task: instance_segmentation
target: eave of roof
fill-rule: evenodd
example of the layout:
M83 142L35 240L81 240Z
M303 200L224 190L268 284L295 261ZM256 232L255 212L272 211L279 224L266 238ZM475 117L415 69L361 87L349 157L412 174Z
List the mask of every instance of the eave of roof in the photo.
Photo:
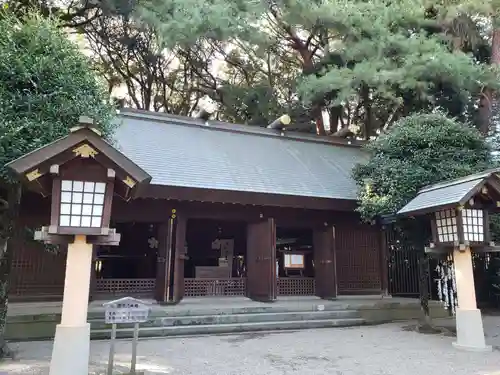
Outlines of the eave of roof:
M421 215L438 210L464 205L469 200L472 195L476 194L478 190L488 182L488 178L500 181L496 176L500 169L491 169L482 172L464 177L435 184L425 187L419 191L416 197L401 209L398 213L399 216L412 216Z
M49 161L60 154L83 142L88 142L94 146L116 165L130 175L133 179L139 183L148 182L151 180L151 176L120 152L89 128L83 127L46 145L24 155L17 159L6 164L6 167L11 169L17 174L21 176L40 165Z

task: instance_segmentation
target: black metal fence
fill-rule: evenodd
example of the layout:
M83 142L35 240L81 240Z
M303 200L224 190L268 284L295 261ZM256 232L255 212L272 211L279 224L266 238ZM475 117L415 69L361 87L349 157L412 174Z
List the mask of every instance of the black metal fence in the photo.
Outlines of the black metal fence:
M500 308L500 253L478 253L473 255L472 259L476 293L476 299L479 307L483 307Z
M388 255L388 268L389 292L392 296L411 297L418 297L419 293L418 252L400 234L392 225L388 225L385 229Z
M390 225L386 225L385 229L388 257L388 267L389 293L393 296L406 297L419 298L419 261L421 249L417 249L408 241L404 237L398 230ZM500 308L500 253L479 253L473 255L473 264L477 303L481 307L487 307ZM437 259L429 258L429 278L430 294L432 299L438 299L437 283L436 282L437 277L436 267L438 263Z

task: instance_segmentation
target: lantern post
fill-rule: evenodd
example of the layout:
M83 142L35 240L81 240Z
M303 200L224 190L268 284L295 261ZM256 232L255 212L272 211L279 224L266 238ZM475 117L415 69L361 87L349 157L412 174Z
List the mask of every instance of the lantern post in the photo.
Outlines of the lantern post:
M35 232L35 239L46 243L67 246L67 255L61 321L56 327L49 375L88 375L90 347L90 326L87 319L93 249L93 245L118 245L121 237L110 225L113 197L117 196L128 200L139 191L139 187L149 182L151 178L148 174L104 140L89 118L81 118L78 126L72 129L69 135L11 162L7 166L17 174L28 189L38 192L51 201L50 224Z
M485 340L481 312L477 307L473 270L472 253L500 251L500 246L496 246L491 240L489 226L489 212L496 212L500 206L500 170L491 170L463 178L434 185L422 189L417 196L398 212L399 216L411 218L418 216L424 216L429 219L432 232L432 242L425 248L426 253L433 254L452 255L456 281L458 307L456 311L456 318L457 340L452 344L459 349L474 351L488 351L492 348L486 345Z

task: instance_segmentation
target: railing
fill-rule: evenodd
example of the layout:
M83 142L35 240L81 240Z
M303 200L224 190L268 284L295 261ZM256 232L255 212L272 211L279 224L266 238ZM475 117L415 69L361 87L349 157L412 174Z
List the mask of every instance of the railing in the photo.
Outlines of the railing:
M215 296L246 296L246 278L230 278L226 279L206 278L184 278L185 297Z
M419 283L419 261L420 251L414 247L410 241L396 228L389 224L385 230L387 246L388 265L387 270L388 270L389 294L393 296L404 297L418 297L420 288Z
M315 295L315 278L299 277L289 277L287 278L279 278L277 291L278 291L278 296L304 296Z
M155 288L155 283L156 279L96 279L94 292L100 294L125 295L148 295L153 293Z

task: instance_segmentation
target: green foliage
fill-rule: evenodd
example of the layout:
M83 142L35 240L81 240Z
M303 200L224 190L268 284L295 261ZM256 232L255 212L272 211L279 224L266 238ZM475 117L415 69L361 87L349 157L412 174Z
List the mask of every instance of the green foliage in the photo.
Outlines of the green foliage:
M330 112L333 133L338 128L354 125L360 129L360 135L366 138L376 135L378 129L389 127L397 119L416 112L440 109L461 119L472 119L475 112L474 101L484 86L495 89L498 84L497 73L486 64L479 64L473 55L461 52L455 45L455 28L448 27L450 17L441 15L440 8L431 14L427 0L377 0L365 1L323 0L263 1L195 0L140 0L134 16L154 29L161 44L171 48L190 48L195 44L204 51L213 43L224 43L224 51L236 48L247 65L245 77L267 70L266 60L277 61L273 65L273 73L285 72L286 80L264 77L269 82L270 90L250 90L254 87L262 87L263 79L248 81L238 78L240 69L221 69L212 77L206 73L212 67L201 64L194 69L210 84L219 82L227 95L212 95L213 99L222 104L219 108L229 118L247 118L248 114L232 113L232 103L241 103L241 93L248 92L258 107L267 102L269 95L279 93L282 97L272 109L303 108L310 111L310 117L316 118L319 108ZM262 111L252 108L250 112L258 115L249 120L250 124L261 117ZM476 21L466 17L473 30Z
M500 243L500 214L496 213L490 215L489 214L491 239L496 243Z
M462 177L490 167L492 162L490 148L477 130L470 126L449 118L440 112L430 114L416 114L402 119L396 123L389 133L381 135L366 147L371 157L367 164L357 166L354 171L354 176L360 188L359 198L360 204L359 211L364 219L370 220L379 216L394 214L416 195L419 189L427 185L450 179Z
M97 120L104 134L109 134L111 130L111 121L114 111L100 82L98 82L86 56L70 41L64 31L58 28L54 21L36 16L29 16L21 20L5 12L0 19L0 176L5 179L10 177L3 166L10 161L67 134L70 128L77 124L79 116L86 115Z
M256 20L260 19L267 9L260 0L212 0L208 1L200 0L143 0L137 3L136 13L142 21L156 28L162 44L170 47L177 46L188 46L192 45L201 38L209 38L215 40L228 40L235 37L242 36L250 38L256 36L248 30L255 31L259 29L255 24Z
M306 99L324 95L332 90L338 90L334 102L341 103L355 97L364 85L368 87L372 96L383 98L397 104L403 102L403 94L410 90L413 96L423 101L435 101L434 94L437 84L444 85L454 90L456 96L467 98L471 92L478 92L484 82L495 82L496 76L483 66L476 64L470 56L458 51L452 51L445 42L442 34L430 35L427 30L431 20L426 19L424 5L417 1L407 1L391 2L390 7L385 0L375 0L367 2L345 2L333 12L328 11L329 5L324 4L309 10L322 24L331 25L332 29L341 30L345 36L342 41L337 43L333 51L338 57L338 64L330 64L317 75L308 77L301 82L301 91ZM368 17L370 22L363 21Z

